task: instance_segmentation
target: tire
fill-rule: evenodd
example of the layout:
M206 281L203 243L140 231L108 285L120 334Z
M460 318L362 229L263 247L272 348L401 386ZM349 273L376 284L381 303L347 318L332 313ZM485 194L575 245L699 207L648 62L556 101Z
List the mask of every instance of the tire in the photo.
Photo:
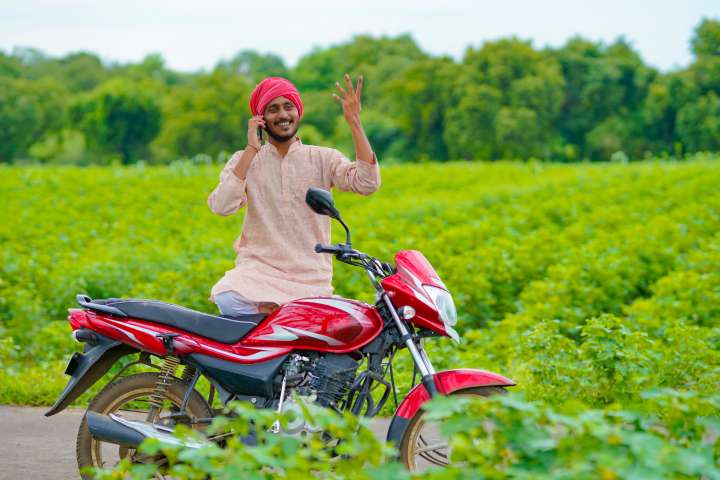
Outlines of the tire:
M416 457L421 454L415 453L419 446L418 443L422 443L435 445L436 443L426 441L422 436L423 429L426 425L423 419L425 412L421 408L408 423L407 427L399 445L400 455L400 459L407 469L413 472L419 472L429 467L442 466L441 460L447 460L446 456L436 450L431 450L425 457L421 457L422 462L418 462ZM467 395L487 397L491 395L506 394L507 390L502 387L476 387L456 391L451 394L453 396L458 395L469 396Z
M148 398L153 391L159 374L151 371L120 378L105 387L92 401L87 410L106 415L117 411L122 407L128 405L132 402L139 403ZM122 458L131 454L132 450L99 441L93 438L87 425L87 421L84 415L78 431L76 447L76 454L79 469L90 467L108 467L102 457L103 446L109 450L118 448L118 456ZM192 418L209 418L213 416L213 411L207 403L197 391L193 389L187 405L187 414ZM166 393L165 404L169 401L175 408L179 408L188 386L178 378L173 378ZM94 478L89 475L80 473L83 479L88 480Z

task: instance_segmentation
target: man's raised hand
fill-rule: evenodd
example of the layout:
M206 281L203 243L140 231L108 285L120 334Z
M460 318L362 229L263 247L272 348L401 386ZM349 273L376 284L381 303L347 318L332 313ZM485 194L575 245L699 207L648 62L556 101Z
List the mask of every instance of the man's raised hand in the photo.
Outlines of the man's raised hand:
M363 77L359 76L355 89L353 86L350 76L345 73L344 78L347 91L343 88L338 81L335 88L339 91L332 96L342 105L344 117L348 123L358 122L360 118L359 116L361 109L361 98Z

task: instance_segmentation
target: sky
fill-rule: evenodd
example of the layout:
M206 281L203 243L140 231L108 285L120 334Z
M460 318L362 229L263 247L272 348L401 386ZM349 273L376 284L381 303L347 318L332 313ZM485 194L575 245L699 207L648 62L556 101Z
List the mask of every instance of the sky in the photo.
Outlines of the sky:
M389 35L410 33L423 50L434 55L447 54L459 60L468 46L480 46L483 42L513 35L531 41L536 48L561 45L575 35L608 43L623 35L639 51L645 62L664 71L686 67L692 60L689 43L693 30L704 17L720 19L720 0L573 0L510 0L500 1L474 0L354 0L236 1L214 0L98 0L92 1L0 0L0 50L10 52L15 46L31 46L55 56L77 51L92 51L108 61L134 62L151 53L161 53L170 68L184 71L209 70L220 60L229 58L242 49L279 54L290 67L315 47L325 47L350 40L354 34Z

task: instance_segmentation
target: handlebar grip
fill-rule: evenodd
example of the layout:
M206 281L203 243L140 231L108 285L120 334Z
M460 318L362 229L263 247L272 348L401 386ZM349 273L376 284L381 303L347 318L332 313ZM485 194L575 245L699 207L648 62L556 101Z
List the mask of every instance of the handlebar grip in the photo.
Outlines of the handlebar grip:
M315 252L318 253L330 253L335 254L340 253L340 249L336 246L332 245L324 245L319 243L315 245Z

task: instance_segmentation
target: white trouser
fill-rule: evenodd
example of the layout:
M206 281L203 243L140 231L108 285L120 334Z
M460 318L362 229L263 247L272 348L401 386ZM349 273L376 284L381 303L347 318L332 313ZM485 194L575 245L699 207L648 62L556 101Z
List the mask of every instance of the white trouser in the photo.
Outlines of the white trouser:
M214 300L218 307L222 315L229 316L238 316L259 313L258 307L260 303L251 301L233 291L225 291L214 296Z

